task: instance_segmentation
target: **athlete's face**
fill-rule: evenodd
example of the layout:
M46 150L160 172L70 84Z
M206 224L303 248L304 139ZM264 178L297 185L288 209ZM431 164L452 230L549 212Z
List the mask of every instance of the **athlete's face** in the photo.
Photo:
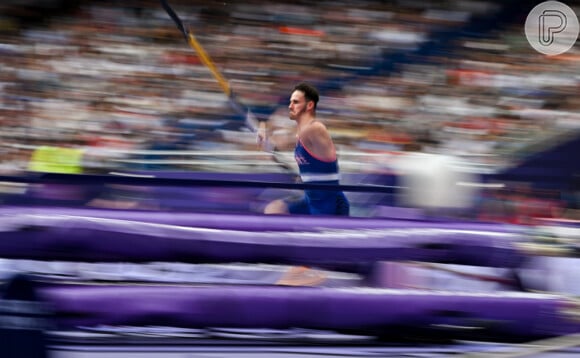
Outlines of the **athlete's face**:
M308 105L305 97L303 92L296 90L292 93L290 98L289 109L289 117L291 120L295 120L301 116L301 115L307 111Z

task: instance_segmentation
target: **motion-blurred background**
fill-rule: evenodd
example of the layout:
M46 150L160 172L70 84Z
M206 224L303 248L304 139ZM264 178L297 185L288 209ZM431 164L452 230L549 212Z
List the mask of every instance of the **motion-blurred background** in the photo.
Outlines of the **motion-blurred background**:
M368 173L401 174L400 154L410 152L453 157L455 169L475 175L466 184L485 184L485 190L478 190L476 200L492 197L509 202L527 197L558 208L557 214L543 210L543 215L576 215L578 182L577 140L580 121L578 91L580 59L578 46L559 56L545 56L535 51L526 40L523 23L535 2L514 0L504 1L208 1L183 0L170 2L229 81L235 95L268 125L273 137L293 132L293 123L286 118L289 92L297 82L308 81L319 87L322 96L318 116L327 124L339 150L342 173ZM8 175L28 170L97 173L116 171L156 171L277 172L281 168L257 149L255 135L244 127L244 119L233 110L212 75L185 41L158 1L31 0L27 1L3 1L0 7L0 113L2 144L1 170ZM39 146L81 149L81 162L68 168L33 157ZM441 171L435 167L427 175L435 178Z
M306 80L319 88L321 95L317 117L326 124L337 146L343 184L369 191L348 191L352 218L255 215L271 200L295 194L293 152L268 153L260 150L244 116L235 111L212 75L156 0L1 0L0 9L0 282L0 333L2 357L45 357L45 332L55 357L156 356L164 345L168 357L195 351L205 357L258 356L361 356L360 336L333 335L332 328L367 335L364 340L412 341L411 346L385 346L382 352L370 348L366 356L446 356L497 348L487 343L512 339L518 342L561 336L569 340L535 343L540 350L569 349L566 356L577 356L580 309L578 275L580 200L580 49L577 44L564 54L546 57L532 49L523 31L527 15L538 2L518 0L322 0L220 1L174 0L170 2L228 81L236 97L267 125L271 138L293 137L294 123L287 116L288 97L295 84ZM284 344L284 350L262 351L259 344L272 342ZM326 349L340 340L355 351ZM432 342L454 343L456 348L425 347ZM315 346L316 352L306 355L300 344ZM51 311L36 305L38 299L50 304ZM565 2L580 14L576 0ZM474 346L466 338L489 342ZM143 344L132 355L130 344ZM43 320L48 312L55 321Z

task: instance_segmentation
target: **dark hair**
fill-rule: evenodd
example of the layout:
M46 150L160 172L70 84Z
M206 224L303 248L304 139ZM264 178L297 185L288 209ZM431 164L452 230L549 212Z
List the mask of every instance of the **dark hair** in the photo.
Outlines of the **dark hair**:
M314 109L316 109L318 101L319 101L319 94L317 89L313 86L309 84L305 83L300 83L294 87L294 91L298 90L299 91L303 92L306 100L314 102Z

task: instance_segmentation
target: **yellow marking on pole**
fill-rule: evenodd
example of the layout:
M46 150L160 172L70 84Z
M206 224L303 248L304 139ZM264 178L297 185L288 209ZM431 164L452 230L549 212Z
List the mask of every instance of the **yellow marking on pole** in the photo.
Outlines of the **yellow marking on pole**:
M208 54L205 51L201 45L197 40L193 34L190 31L188 34L188 42L193 49L195 50L202 62L210 71L214 77L218 82L223 92L229 97L231 94L231 90L229 84L219 71Z

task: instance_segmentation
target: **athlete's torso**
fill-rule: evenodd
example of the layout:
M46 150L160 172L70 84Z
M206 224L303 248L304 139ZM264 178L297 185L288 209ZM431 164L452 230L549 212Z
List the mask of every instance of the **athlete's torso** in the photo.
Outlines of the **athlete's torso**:
M295 159L299 168L301 177L303 182L322 181L339 181L339 172L338 163L336 157L330 161L319 159L308 150L298 138L294 153Z

